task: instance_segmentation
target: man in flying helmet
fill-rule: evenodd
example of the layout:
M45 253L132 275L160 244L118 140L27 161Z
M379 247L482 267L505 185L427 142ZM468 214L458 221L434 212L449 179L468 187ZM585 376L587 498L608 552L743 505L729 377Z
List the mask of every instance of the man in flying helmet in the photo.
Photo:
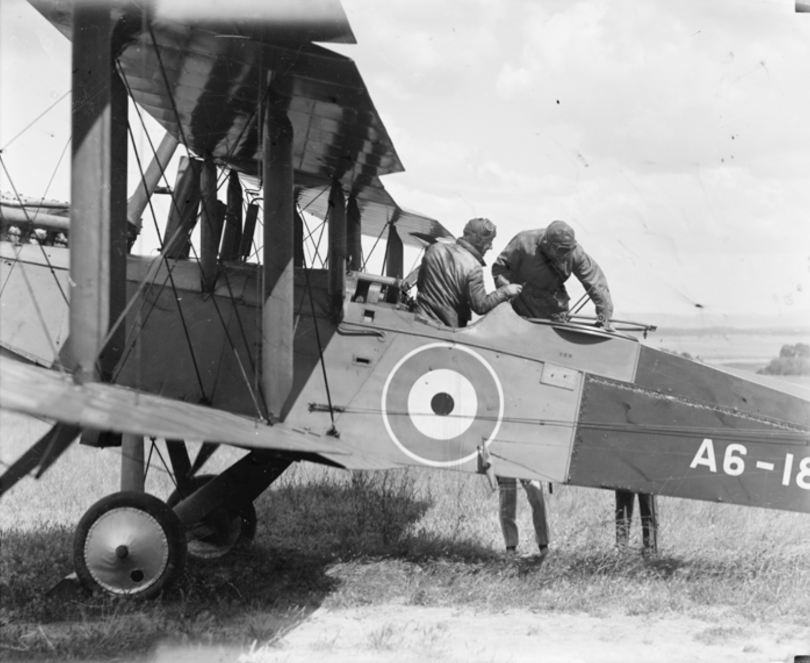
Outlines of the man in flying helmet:
M469 322L473 312L482 316L499 304L514 298L522 291L522 285L506 283L491 293L486 292L483 273L484 255L491 247L496 234L496 226L487 218L474 218L465 225L462 238L453 243L437 242L428 248L422 261L417 281L417 310L425 316L450 327L465 327Z
M523 291L512 302L514 310L523 317L564 320L568 314L570 299L564 285L572 273L576 276L595 305L598 325L609 329L613 308L612 300L605 275L599 266L576 241L574 230L565 221L554 221L546 228L519 232L499 255L492 267L492 274L497 286L515 283L523 285Z
M564 320L568 313L570 299L564 285L572 273L578 278L596 306L597 325L609 328L613 307L606 279L601 269L576 241L574 230L564 221L554 221L546 228L519 232L499 255L492 267L492 273L496 285L523 284L522 292L511 302L514 309L522 317ZM513 553L518 545L518 530L516 522L517 494L517 479L498 476L500 498L500 522L507 551ZM520 480L532 508L535 540L539 547L541 560L547 555L549 538L543 490L539 481Z

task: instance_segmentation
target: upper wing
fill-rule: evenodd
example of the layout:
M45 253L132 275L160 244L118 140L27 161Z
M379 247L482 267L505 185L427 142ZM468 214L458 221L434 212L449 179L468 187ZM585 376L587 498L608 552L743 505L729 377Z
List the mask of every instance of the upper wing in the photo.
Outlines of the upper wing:
M336 462L344 464L340 457L352 455L353 449L343 442L308 433L299 433L282 424L268 425L256 420L203 406L179 401L111 384L91 382L77 385L70 376L0 356L0 408L16 411L86 428L172 439L199 440L257 448L309 453L328 452Z
M437 221L401 209L385 191L378 177L405 170L354 61L310 42L314 40L351 41L355 40L338 0L309 0L200 2L156 0L142 5L126 3L127 11L135 12L136 5L146 8L119 22L119 62L134 100L182 143L199 155L209 151L220 164L255 178L261 158L261 109L269 104L289 117L294 133L293 159L296 189L303 194L302 208L334 181L340 181L346 194L358 200L365 234L384 237L388 223L410 214L418 222L418 232L450 236ZM30 0L33 5L69 39L72 35L72 1ZM403 243L422 246L406 229L400 233ZM323 218L317 203L309 211Z

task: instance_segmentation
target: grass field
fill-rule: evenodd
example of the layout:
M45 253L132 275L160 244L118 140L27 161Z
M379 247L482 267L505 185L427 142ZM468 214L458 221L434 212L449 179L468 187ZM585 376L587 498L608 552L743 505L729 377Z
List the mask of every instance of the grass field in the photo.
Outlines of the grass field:
M336 607L399 603L424 606L467 606L491 612L526 607L538 611L581 611L593 614L677 614L704 619L725 629L729 624L768 621L805 625L810 622L810 520L807 515L660 498L661 546L656 558L641 557L637 522L634 528L634 552L620 553L613 548L612 492L556 486L548 501L553 551L541 569L502 559L496 500L483 477L417 469L370 473L350 473L307 464L294 465L258 501L259 529L254 546L218 563L190 562L178 585L157 601L145 602L79 597L72 599L47 598L47 590L72 570L70 543L75 522L93 501L117 489L119 457L115 450L100 451L75 445L42 481L24 480L3 499L0 515L0 655L7 660L83 660L147 654L158 642L187 643L225 642L240 647L273 642L319 606ZM41 422L3 413L0 422L3 463L8 463L43 429ZM157 454L153 454L147 489L163 497L173 488ZM533 549L528 503L518 498L523 547ZM226 466L240 453L229 449L213 465Z

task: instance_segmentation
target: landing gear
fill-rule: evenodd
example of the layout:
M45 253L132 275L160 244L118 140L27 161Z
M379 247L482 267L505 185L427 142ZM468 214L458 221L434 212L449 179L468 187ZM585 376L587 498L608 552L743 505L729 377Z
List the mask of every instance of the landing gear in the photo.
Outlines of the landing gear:
M83 585L94 591L102 590L110 594L143 598L154 598L175 579L184 565L187 552L186 538L182 525L172 509L155 496L139 492L118 492L105 497L94 504L81 519L74 535L73 552L76 574Z
M257 522L257 517L254 505L250 503L239 513L230 510L223 506L217 508L206 516L203 520L188 529L186 533L188 552L190 556L200 559L217 559L239 547L249 545L255 537ZM213 479L215 475L205 474L193 478L193 491L197 490ZM178 490L174 490L165 503L171 508L180 502L183 498Z

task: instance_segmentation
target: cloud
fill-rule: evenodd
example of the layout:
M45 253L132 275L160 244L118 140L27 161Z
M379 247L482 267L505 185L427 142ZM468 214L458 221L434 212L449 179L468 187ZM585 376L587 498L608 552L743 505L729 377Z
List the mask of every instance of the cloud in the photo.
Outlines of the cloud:
M582 149L594 156L620 156L628 164L651 160L676 170L695 162L710 164L753 159L768 153L790 153L810 147L806 130L797 144L801 110L810 105L810 89L804 83L810 76L810 64L807 60L807 30L791 17L758 13L756 21L724 15L722 21L702 3L686 3L675 12L658 3L615 2L609 3L576 2L550 13L544 3L526 11L520 34L522 47L518 57L502 66L496 88L506 101L523 107L539 129L571 125L581 129ZM751 13L743 2L743 15Z
M500 228L491 259L517 231L562 218L573 224L581 241L606 270L619 308L630 303L638 310L694 311L694 303L768 313L810 303L810 191L806 185L810 164L810 125L805 118L810 102L810 25L779 2L758 0L662 2L567 0L342 0L359 45L328 45L355 60L407 170L383 180L398 203L439 219L457 234L472 216L489 216ZM0 103L0 128L3 140L28 122L25 113L42 112L50 103L56 72L69 72L69 44L28 5L2 3L2 55L26 56L25 43L41 54L30 65L42 75L28 78L8 57L0 58L2 91L15 90ZM14 32L7 7L20 6L37 20ZM41 141L24 145L26 155L56 155L51 146ZM61 61L52 63L51 43L65 46ZM31 168L25 176L41 185L42 174ZM13 161L16 142L3 157Z
M500 48L496 33L491 26L500 22L508 15L504 4L487 0L444 1L438 3L432 0L386 0L383 4L377 0L345 0L344 6L359 43L390 65L392 77L404 76L418 80L425 86L423 91L441 95L453 93L454 82L461 73L471 74L475 68L484 66L495 60L494 56ZM351 57L351 48L336 48Z

